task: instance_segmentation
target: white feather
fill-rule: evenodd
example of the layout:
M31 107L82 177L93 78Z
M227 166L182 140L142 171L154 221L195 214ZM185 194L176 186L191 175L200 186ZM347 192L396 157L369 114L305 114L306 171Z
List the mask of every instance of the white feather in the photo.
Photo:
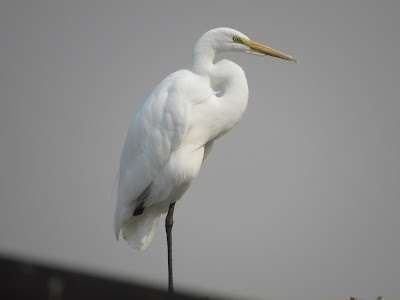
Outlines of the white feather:
M121 156L115 217L115 233L117 240L121 230L124 239L133 247L142 250L146 249L153 238L160 215L166 212L170 204L179 200L196 177L204 160L211 150L214 141L233 128L242 117L248 103L248 87L244 72L237 64L227 60L222 60L215 64L213 63L216 53L225 51L250 52L250 45L256 45L258 54L264 49L276 55L277 51L249 41L247 36L235 30L227 28L218 28L208 32L199 39L194 48L191 67L186 70L180 70L170 75L159 84L149 97L134 119L129 129ZM288 55L285 59L293 60Z

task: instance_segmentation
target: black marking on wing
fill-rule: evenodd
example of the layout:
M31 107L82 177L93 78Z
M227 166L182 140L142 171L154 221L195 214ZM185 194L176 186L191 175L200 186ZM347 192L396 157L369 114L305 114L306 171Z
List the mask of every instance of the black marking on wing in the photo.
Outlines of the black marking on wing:
M140 205L136 207L135 211L133 212L133 216L137 216L142 214L144 210L143 203L140 203Z
M136 201L138 204L134 212L133 211L133 216L141 215L143 212L145 208L144 205L145 201L148 197L149 196L152 185L151 183L141 194L136 200Z

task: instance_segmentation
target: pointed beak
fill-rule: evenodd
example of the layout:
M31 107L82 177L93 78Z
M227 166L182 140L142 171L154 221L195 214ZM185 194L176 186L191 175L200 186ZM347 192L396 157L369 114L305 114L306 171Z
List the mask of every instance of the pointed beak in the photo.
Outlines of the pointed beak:
M288 55L276 50L263 45L253 41L242 38L240 40L246 45L253 51L260 54L267 55L283 59L290 61L297 62L297 60Z

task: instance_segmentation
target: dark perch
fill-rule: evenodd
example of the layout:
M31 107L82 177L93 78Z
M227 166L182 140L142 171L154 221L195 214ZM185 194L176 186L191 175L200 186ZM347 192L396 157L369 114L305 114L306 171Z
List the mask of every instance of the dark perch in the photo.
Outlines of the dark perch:
M173 278L172 257L172 229L174 221L173 220L173 216L175 204L175 202L174 202L170 204L167 216L166 215L165 224L167 237L168 255L168 288L169 294L173 294L174 293L173 282Z

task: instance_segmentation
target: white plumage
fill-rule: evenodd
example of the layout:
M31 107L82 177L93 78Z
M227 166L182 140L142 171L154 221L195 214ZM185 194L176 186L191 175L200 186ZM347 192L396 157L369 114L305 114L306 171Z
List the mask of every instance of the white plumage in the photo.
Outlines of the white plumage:
M135 117L129 129L121 156L115 218L115 233L117 240L121 230L124 239L134 248L145 250L152 241L160 215L167 212L170 203L178 201L196 178L203 162L212 148L213 142L234 127L241 118L246 108L248 100L248 84L243 70L233 62L226 60L213 63L215 55L220 52L233 51L275 56L294 61L290 56L251 41L243 34L230 28L218 28L205 33L198 41L194 48L191 66L187 69L178 71L168 76L156 87Z

